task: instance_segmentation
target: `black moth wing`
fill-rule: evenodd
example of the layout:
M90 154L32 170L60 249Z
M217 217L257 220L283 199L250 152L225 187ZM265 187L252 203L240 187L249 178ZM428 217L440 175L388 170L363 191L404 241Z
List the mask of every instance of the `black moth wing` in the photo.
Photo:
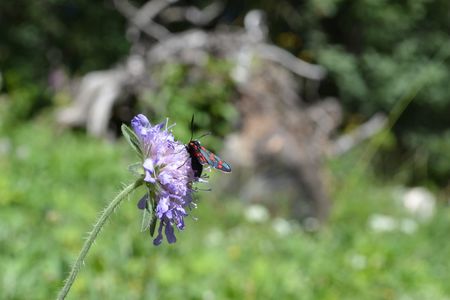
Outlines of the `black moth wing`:
M199 145L198 149L200 154L206 162L206 163L214 168L215 168L224 172L231 172L231 168L229 164L222 160L220 157L206 149L205 147ZM200 164L201 162L203 160L200 160Z
M202 172L203 170L203 166L206 162L204 158L201 155L199 151L199 144L194 141L190 141L186 147L191 159L191 166L194 172L194 176L198 178L201 177Z
M198 178L201 177L202 172L203 170L203 166L198 160L196 157L191 156L191 166L194 172L194 176Z

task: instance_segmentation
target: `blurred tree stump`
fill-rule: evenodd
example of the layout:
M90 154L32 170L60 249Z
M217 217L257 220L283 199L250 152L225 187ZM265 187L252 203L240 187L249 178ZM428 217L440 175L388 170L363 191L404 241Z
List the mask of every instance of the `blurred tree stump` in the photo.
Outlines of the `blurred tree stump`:
M233 169L233 176L223 176L230 180L224 188L232 186L238 196L250 202L261 202L273 207L283 198L291 204L289 210L294 218L314 225L327 219L330 207L330 201L326 186L326 175L322 163L329 146L330 136L340 123L341 117L340 104L334 99L313 99L316 104L308 106L300 96L301 91L310 95L318 95L317 89L320 81L326 74L322 67L305 62L267 41L267 28L262 11L251 11L245 18L245 28L232 28L224 27L209 32L196 27L214 20L221 6L216 4L202 10L170 6L175 1L153 0L137 9L128 1L114 0L116 7L129 21L130 27L127 33L134 39L129 58L110 70L95 72L85 75L70 107L62 109L57 116L58 121L66 126L84 126L91 135L108 136L109 122L115 118L126 122L130 115L115 116L116 107L131 99L130 95L139 95L146 89L156 88L158 83L152 80L152 75L159 65L177 62L202 71L209 56L226 60L233 64L230 76L234 82L237 92L234 102L241 116L236 129L225 141L225 149ZM161 15L160 21L182 18L193 24L193 29L172 34L165 25L154 22L156 15Z

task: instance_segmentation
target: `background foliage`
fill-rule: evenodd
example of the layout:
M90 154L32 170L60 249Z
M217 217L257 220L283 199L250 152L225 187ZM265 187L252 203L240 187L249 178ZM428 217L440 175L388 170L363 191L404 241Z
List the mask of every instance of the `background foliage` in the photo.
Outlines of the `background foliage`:
M7 93L11 99L6 103L1 103L9 113L2 116L3 122L9 123L31 117L42 108L51 104L51 95L48 87L50 72L58 67L66 68L72 75L81 74L89 70L109 67L128 52L128 43L124 37L125 21L113 8L112 4L106 1L84 1L48 0L33 2L19 0L11 2L6 0L0 4L0 61L2 80L1 90Z
M153 80L159 81L159 88L147 92L141 99L139 111L148 115L163 116L173 116L170 121L183 126L176 126L173 130L176 135L186 137L182 140L187 142L191 135L191 130L190 126L193 114L195 118L193 130L194 138L204 134L212 133L207 136L209 146L214 149L220 146L224 136L231 131L233 122L238 114L231 100L235 92L230 75L231 63L210 57L201 71L178 63L163 65L156 71ZM208 129L207 133L202 129Z
M307 233L296 224L279 217L254 219L246 217L249 209L242 202L209 192L199 193L198 208L192 213L198 220L188 219L186 230L177 234L177 244L154 247L147 232L140 232L141 212L135 206L143 191L138 191L116 211L90 252L70 295L70 299L296 299L301 295L302 299L444 299L450 295L448 254L450 245L446 242L450 226L450 214L441 208L430 223L420 223L405 212L395 199L397 185L382 183L355 165L355 157L361 157L358 151L329 164L334 180L334 209L329 224L318 233ZM124 141L114 144L88 138L81 134L60 134L43 119L32 124L24 125L12 132L9 147L0 154L0 188L2 192L0 199L0 279L0 298L5 299L50 299L54 297L83 242L83 237L103 206L121 187L120 182L131 182L131 175L124 171L136 158ZM400 222L406 218L418 224L417 231L413 233L399 229L389 232L376 232L371 229L368 222L372 214L387 214Z
M368 1L317 1L329 5L318 30L310 32L317 38L311 38L311 47L317 55L317 61L328 68L348 113L362 115L366 117L378 111L390 112L396 104L409 94L419 89L418 94L400 118L394 130L398 139L395 151L404 158L414 154L420 158L412 160L411 169L427 169L422 175L413 174L407 179L411 183L431 179L443 184L448 184L450 168L443 172L443 166L434 159L442 155L441 149L447 149L450 120L447 113L450 109L450 88L448 84L450 61L449 19L445 16L450 9L449 1L407 1L395 2L366 0ZM422 143L430 139L440 143L439 149L429 143ZM391 167L397 161L398 155L393 159L386 158ZM404 164L406 160L401 160L396 166ZM320 4L316 3L316 9L320 9Z
M71 294L73 299L201 299L298 299L299 295L304 299L449 299L449 248L450 214L444 201L448 196L450 172L450 86L450 38L450 1L404 0L400 1L370 0L230 1L216 23L240 24L248 9L260 8L266 11L272 41L305 60L325 65L330 75L320 88L320 96L338 96L344 106L346 121L342 129L352 128L378 111L391 113L400 102L408 104L374 161L376 173L366 168L364 157L365 145L340 158L328 162L334 205L329 223L319 233L308 233L281 216L256 222L245 218L249 207L224 195L202 192L195 215L200 221L190 221L175 246L152 247L149 236L140 232L140 215L135 205L138 193L117 211L93 248ZM82 243L82 238L99 211L131 176L124 171L135 159L123 141L113 144L87 137L81 132L61 132L52 121L55 101L51 85L51 72L61 67L74 77L89 71L111 67L128 53L129 45L125 35L126 23L109 1L42 0L34 1L0 1L0 171L0 299L53 299ZM165 85L143 99L157 98L159 102L149 112L158 116L169 115L177 122L176 137L186 141L190 135L188 126L192 113L196 113L198 134L211 129L218 138L229 132L235 112L229 100L235 89L225 74L229 66L224 62L211 60L206 72L193 81L186 67L174 64L162 67L158 77ZM396 200L399 186L421 183L430 186L440 197L436 216L429 222L422 223L405 213ZM387 214L397 221L412 220L418 229L413 233L399 229L389 232L375 232L368 224L373 214ZM179 3L205 5L208 1L188 0ZM218 141L210 137L208 143L218 146ZM184 30L187 25L179 24L177 30Z
M231 23L240 24L246 11L253 8L260 8L266 11L272 40L276 43L304 59L324 65L331 74L321 88L322 96L331 95L339 97L344 105L349 127L379 111L389 112L400 99L412 91L419 90L417 96L402 115L394 130L397 140L394 148L387 149L383 158L390 166L411 168L421 170L418 174L410 174L405 178L410 184L431 180L440 185L447 185L450 174L450 168L447 163L442 164L442 153L448 153L450 141L448 112L450 108L449 90L450 22L448 16L450 5L447 0L406 0L398 2L366 0L359 1L343 0L298 1L288 0L274 2L265 0L240 2L231 0L226 3L225 10L215 23ZM2 122L7 124L33 115L41 108L51 104L51 94L47 85L50 70L61 66L76 76L91 70L106 68L119 61L127 53L129 44L125 37L125 21L109 1L88 1L46 0L33 3L25 1L5 2L0 5L0 60L2 79L1 91L8 93L9 101L0 101L0 110L9 112L2 116ZM218 107L205 107L203 113L217 116ZM180 5L205 5L209 2L198 1L181 1ZM412 161L398 160L398 157L420 157ZM179 111L182 102L167 109ZM180 30L186 28L186 24L179 24L173 28ZM211 125L205 118L200 117L202 125ZM146 1L135 1L136 6Z

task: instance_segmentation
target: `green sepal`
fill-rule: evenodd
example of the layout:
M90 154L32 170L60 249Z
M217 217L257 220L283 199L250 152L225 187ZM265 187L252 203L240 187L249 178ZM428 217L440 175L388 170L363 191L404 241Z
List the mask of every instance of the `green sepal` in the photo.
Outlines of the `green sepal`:
M149 196L148 200L150 205L151 215L151 220L149 226L149 227L150 234L153 238L155 230L157 221L156 212L156 203L155 194L153 190L148 186L147 187Z
M141 227L141 231L144 231L149 229L152 218L152 214L148 208L147 208L143 210L143 213Z
M141 144L137 136L131 128L124 124L122 124L121 129L122 132L124 136L127 141L136 152L138 154L139 158L143 159L143 153L141 148Z
M156 226L157 219L155 213L153 213L152 218L150 224L150 229L149 227L151 237L155 236L154 235L155 230Z
M142 162L137 162L128 166L128 168L129 172L138 177L142 177L145 175L145 171L142 165Z

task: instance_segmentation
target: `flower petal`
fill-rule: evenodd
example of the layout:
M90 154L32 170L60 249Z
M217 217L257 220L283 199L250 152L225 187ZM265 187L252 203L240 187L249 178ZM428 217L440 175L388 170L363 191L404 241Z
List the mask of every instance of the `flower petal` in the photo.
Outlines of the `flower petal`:
M164 222L160 221L160 224L158 228L158 234L153 241L153 244L156 246L160 244L161 244L161 243L163 239L162 231L163 227L163 223Z
M133 128L133 129L140 138L141 138L146 135L146 134L151 126L151 125L147 117L142 114L139 114L132 119L131 124Z
M176 238L174 232L173 226L170 224L166 224L165 229L165 234L167 239L169 243L174 243L176 242Z
M153 160L149 158L145 159L145 160L143 164L144 169L152 173L154 172L154 167Z
M151 183L155 183L156 180L153 177L154 169L154 165L152 159L149 159L149 158L145 160L143 164L143 167L145 171L145 176L144 181Z
M158 202L156 210L156 214L158 217L158 218L162 219L164 214L166 214L169 209L169 198L167 197L162 197Z
M148 209L148 204L147 202L148 198L148 194L146 194L138 201L137 206L138 208L142 210L144 209Z

